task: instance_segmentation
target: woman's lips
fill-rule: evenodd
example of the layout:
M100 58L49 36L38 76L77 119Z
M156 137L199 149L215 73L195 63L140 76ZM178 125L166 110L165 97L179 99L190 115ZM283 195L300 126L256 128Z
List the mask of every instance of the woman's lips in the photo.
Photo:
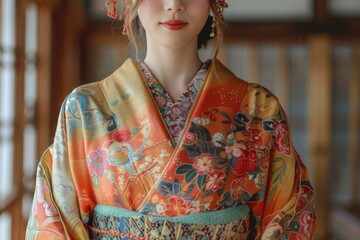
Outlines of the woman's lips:
M164 26L166 28L170 30L179 30L185 27L188 23L180 20L168 20L170 21L161 22L160 24Z

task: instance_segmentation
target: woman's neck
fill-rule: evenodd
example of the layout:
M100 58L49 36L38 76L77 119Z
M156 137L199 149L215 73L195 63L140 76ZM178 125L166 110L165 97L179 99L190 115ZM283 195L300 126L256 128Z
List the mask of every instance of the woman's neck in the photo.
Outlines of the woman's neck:
M148 48L146 56L144 61L152 72L155 77L159 81L174 100L178 99L178 98L185 90L201 66L202 63L199 57L196 47L189 45L185 48L177 49L172 49L162 46L157 45L153 46L148 44Z

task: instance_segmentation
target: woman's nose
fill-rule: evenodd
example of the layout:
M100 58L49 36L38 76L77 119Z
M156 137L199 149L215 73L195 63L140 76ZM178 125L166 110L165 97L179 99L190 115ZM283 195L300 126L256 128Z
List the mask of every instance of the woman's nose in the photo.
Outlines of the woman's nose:
M181 12L185 10L185 4L183 0L165 0L165 8L167 11L176 12Z

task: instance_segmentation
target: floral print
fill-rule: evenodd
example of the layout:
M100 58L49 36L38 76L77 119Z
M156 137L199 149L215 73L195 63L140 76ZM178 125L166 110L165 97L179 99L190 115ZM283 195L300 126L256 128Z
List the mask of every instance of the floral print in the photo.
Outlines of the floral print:
M43 204L43 208L44 206L46 216L50 217L52 216L56 216L57 214L55 205L50 201L52 200L48 198L49 194L48 190L44 185L40 185L36 192L36 197L37 195L36 201L41 204ZM33 214L35 214L37 213L37 209L35 204L33 210L32 208Z
M90 153L87 159L88 159L88 163L90 174L92 175L94 174L98 176L102 176L104 175L104 171L109 167L108 155L106 151L107 150L100 149L102 150L98 150L90 152Z
M246 180L243 178L238 178L233 181L231 185L231 197L233 200L237 200L242 198L245 192L244 189Z
M192 105L195 100L207 74L211 61L209 60L204 63L201 67L188 86L185 92L180 96L178 100L174 101L159 82L158 82L144 62L138 59L138 63L142 72L143 72L145 79L159 109L173 138L176 143L178 142L183 129L185 127L188 114Z
M309 211L306 211L302 212L299 219L300 219L301 227L300 231L306 235L308 237L310 237L315 228L315 222L313 221L313 217Z
M165 216L173 217L176 216L181 216L187 214L189 211L188 205L186 203L182 198L175 196L171 196L168 201L165 205L165 210L164 212Z
M213 191L217 191L217 190L222 188L224 185L225 174L223 171L219 171L219 170L214 169L210 171L207 177L206 189L209 189Z
M131 138L131 134L129 130L125 129L121 129L121 130L116 131L112 136L115 141L120 142L129 142L130 138Z
M288 127L284 124L280 122L276 122L275 125L275 132L274 130L275 139L274 146L277 151L285 153L287 155L289 155L291 150L290 149L290 143L288 137Z
M214 163L214 159L206 154L202 154L201 156L195 158L193 166L196 171L199 175L203 175L208 173L213 169Z
M183 138L184 144L191 144L195 142L196 140L196 136L195 134L190 132L186 132L184 136L184 140Z
M276 97L260 85L248 83L237 78L217 61L210 65L214 67L201 69L185 94L176 101L172 101L147 68L135 61L129 60L109 77L102 81L77 88L66 100L62 108L54 144L44 154L39 164L35 200L27 231L28 239L51 239L60 238L89 239L88 233L98 229L93 220L98 217L94 211L95 205L105 205L117 208L123 208L146 215L150 219L154 216L167 217L201 213L207 211L217 211L244 205L251 211L245 216L246 224L239 222L232 226L234 239L311 239L315 237L314 192L308 178L306 169L292 144L287 119ZM203 226L195 234L196 239L205 239L211 235L212 229ZM148 226L152 236L162 236L155 223ZM168 237L175 233L167 224L164 233ZM145 85L141 75L144 76L149 88Z

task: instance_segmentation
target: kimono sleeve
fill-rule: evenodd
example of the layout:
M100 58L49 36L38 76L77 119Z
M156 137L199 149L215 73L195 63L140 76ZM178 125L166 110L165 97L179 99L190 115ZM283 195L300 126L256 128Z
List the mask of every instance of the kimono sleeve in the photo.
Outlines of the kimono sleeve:
M274 119L274 127L272 136L273 143L266 190L264 211L262 221L262 230L261 239L293 239L300 240L315 239L315 226L316 222L314 202L314 194L313 189L309 181L307 170L293 146L288 123L286 116L280 105L279 110L277 115Z
M53 145L46 150L41 159L38 165L36 180L36 185L33 203L26 231L26 239L88 239L88 235L80 216L76 191L72 178L71 171L69 165L69 147L66 126L65 102L61 109Z

